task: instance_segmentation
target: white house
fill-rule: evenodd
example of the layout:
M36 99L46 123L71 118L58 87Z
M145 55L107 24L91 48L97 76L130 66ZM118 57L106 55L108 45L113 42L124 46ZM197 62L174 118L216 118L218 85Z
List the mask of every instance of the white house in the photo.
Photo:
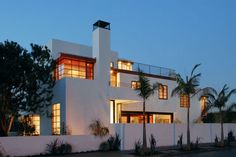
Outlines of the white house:
M93 26L93 33L92 31L93 42L92 46L88 46L84 45L55 39L51 40L48 46L51 50L53 58L57 60L57 66L55 72L56 83L54 91L52 110L53 115L51 119L41 115L40 122L40 134L44 135L57 134L61 134L63 125L68 127L72 135L80 135L89 134L88 129L89 124L95 119L99 119L106 125L113 123L142 123L142 102L134 89L138 87L138 67L142 70L152 83L158 82L164 85L154 95L149 98L146 104L146 109L147 123L174 123L172 122L182 123L186 123L186 108L180 107L180 97L171 97L171 92L177 85L175 78L175 70L138 63L125 59L118 58L118 53L112 50L110 46L110 23L102 21L97 21ZM191 107L190 109L192 122L199 117L201 110L201 104L197 97L191 100Z

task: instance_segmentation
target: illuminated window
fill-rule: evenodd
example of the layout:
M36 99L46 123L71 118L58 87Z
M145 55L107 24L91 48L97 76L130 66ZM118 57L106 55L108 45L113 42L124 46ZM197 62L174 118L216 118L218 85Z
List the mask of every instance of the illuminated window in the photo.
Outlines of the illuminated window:
M201 97L200 102L201 107L201 111L205 113L203 114L206 114L205 109L206 111L207 98L208 97Z
M118 69L127 70L132 71L132 63L127 61L118 61Z
M115 70L110 70L110 86L115 87L117 87L117 72L113 71Z
M180 107L190 107L190 96L186 94L182 94L181 96L180 94Z
M139 89L140 87L140 82L136 81L131 81L131 88L134 89Z
M32 123L35 127L35 130L34 135L40 135L40 116L38 115L30 115L31 121L32 119Z
M81 57L75 56L68 56L64 54L57 60L56 68L54 73L56 80L58 80L64 77L66 77L79 78L92 80L93 79L94 67L94 60L92 59L85 59Z
M159 90L158 95L159 93L159 99L162 99L167 100L168 98L168 86L166 85L159 85Z
M114 66L114 62L110 62L110 67L113 68Z
M53 104L52 107L52 134L55 135L59 135L60 133L60 105L59 103L57 104Z

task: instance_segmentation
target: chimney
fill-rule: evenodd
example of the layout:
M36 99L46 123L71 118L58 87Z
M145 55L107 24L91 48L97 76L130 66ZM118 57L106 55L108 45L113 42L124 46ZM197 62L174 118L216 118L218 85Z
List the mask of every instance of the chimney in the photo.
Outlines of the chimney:
M110 23L104 21L98 20L97 22L93 24L93 45L92 49L93 53L93 57L96 58L96 63L94 69L94 79L98 81L98 83L102 85L104 89L109 87L110 73L110 56L111 52L110 43Z

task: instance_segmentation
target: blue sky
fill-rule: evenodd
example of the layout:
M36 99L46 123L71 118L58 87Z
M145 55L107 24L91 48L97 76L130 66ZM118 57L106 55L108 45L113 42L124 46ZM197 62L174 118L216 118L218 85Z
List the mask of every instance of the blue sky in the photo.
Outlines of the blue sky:
M199 70L202 74L201 82L201 86L212 86L219 90L226 83L232 88L236 88L236 0L138 0L121 0L117 1L105 0L33 0L8 0L6 1L0 0L0 41L11 40L18 42L23 46L28 48L30 43L42 44L46 44L51 38L55 38L90 45L92 44L92 24L99 19L107 21L111 23L111 43L112 49L118 51L121 58L126 58L138 62L159 66L172 68L183 75L188 74L194 65L198 63L202 64Z

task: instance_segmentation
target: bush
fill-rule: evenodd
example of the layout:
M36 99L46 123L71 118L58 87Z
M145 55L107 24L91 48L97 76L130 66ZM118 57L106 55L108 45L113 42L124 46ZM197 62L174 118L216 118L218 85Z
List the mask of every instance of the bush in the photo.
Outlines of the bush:
M99 121L101 120L94 120L89 126L89 128L91 132L91 134L93 134L95 136L104 137L108 135L109 133L109 129L107 127L103 126L103 124Z
M156 143L157 143L155 138L152 133L149 139L150 147L151 154L155 154L156 152Z
M120 147L121 141L119 136L116 132L115 136L110 136L107 141L101 143L99 147L99 150L104 151L116 151L120 150Z
M178 139L177 144L180 150L181 149L182 151L183 147L183 133L177 137L180 139Z
M136 141L135 140L134 147L135 154L141 154L142 150L142 145L140 141L140 140Z
M71 145L67 143L62 143L64 142L57 140L59 139L56 139L49 144L47 144L46 151L46 152L50 154L55 154L53 155L58 154L68 154L72 152L72 147Z
M229 146L230 146L233 141L235 141L235 137L232 130L228 132L227 142Z

